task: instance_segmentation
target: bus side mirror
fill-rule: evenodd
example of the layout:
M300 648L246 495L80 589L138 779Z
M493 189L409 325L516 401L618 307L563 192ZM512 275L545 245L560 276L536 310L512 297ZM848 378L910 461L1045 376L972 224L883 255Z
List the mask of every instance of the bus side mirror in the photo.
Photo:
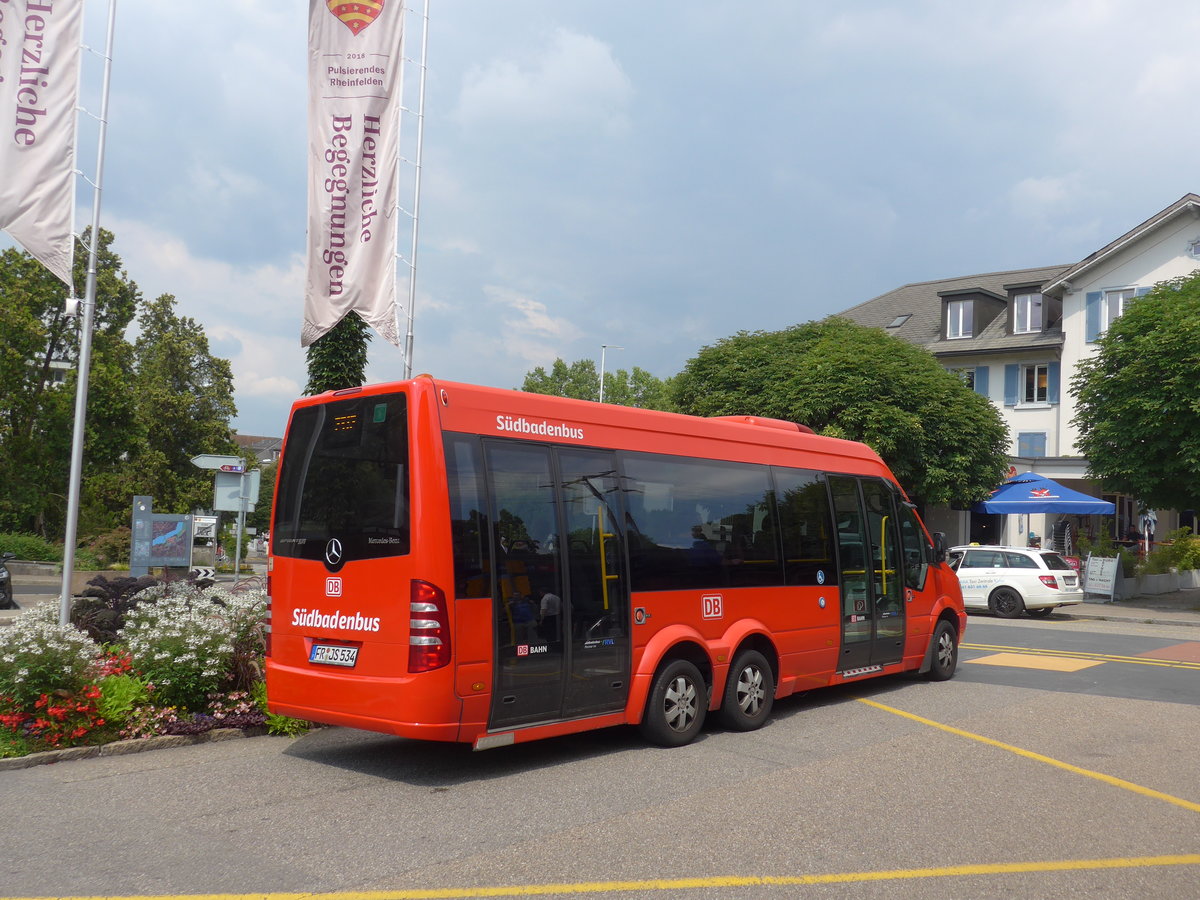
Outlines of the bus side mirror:
M940 531L933 534L935 555L935 561L939 563L945 562L947 557L946 535Z

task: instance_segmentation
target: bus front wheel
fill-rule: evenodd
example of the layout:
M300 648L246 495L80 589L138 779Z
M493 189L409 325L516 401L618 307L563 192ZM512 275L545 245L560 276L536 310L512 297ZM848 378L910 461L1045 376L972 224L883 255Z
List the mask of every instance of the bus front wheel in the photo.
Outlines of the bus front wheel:
M702 727L707 707L708 688L698 668L687 660L677 659L666 665L655 678L640 727L643 736L652 743L668 747L681 746L693 740Z
M731 730L748 731L761 727L770 715L775 690L773 672L769 663L762 653L748 649L738 654L729 672L720 713L721 722Z

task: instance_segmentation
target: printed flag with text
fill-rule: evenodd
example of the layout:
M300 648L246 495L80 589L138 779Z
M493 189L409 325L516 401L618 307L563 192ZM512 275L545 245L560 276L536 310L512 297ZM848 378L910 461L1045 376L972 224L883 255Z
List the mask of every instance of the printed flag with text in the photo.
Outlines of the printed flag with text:
M302 346L307 346L334 327L347 314L354 311L391 343L400 346L396 317L397 166L403 60L400 53L404 14L403 0L309 0L309 158L307 274Z
M76 115L83 0L0 0L0 228L8 232L20 245L72 289Z

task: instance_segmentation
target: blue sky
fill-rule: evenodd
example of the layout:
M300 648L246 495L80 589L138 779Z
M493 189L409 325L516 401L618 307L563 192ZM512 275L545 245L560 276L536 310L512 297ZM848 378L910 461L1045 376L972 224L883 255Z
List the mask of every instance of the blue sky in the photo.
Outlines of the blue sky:
M674 374L701 347L739 330L775 329L825 316L912 281L1077 261L1182 196L1199 189L1194 35L1200 32L1200 7L1190 2L883 2L768 0L748 3L532 0L431 0L413 368L451 379L513 388L532 367L607 352L607 368L639 366L662 378ZM241 433L279 435L307 376L301 346L306 174L306 4L243 0L197 3L119 0L101 224L116 233L116 250L147 298L174 293L179 311L203 324L215 353L233 361ZM371 344L369 378L374 381L403 377L402 353L377 337ZM88 0L87 44L102 48L107 2ZM94 170L94 125L81 126L81 169ZM85 63L85 102L96 109L101 67ZM79 228L89 222L90 188L80 193Z

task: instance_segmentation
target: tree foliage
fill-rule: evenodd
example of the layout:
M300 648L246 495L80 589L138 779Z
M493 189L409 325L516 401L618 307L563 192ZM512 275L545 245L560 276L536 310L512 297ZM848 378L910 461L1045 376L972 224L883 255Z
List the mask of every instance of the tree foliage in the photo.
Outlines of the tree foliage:
M1200 273L1159 284L1150 292L1133 300L1097 341L1098 352L1080 363L1070 385L1078 406L1073 423L1079 430L1078 447L1088 460L1091 476L1101 479L1107 488L1134 496L1149 507L1171 509L1200 508L1200 340Z
M371 338L369 325L356 314L347 314L333 328L310 345L307 350L308 382L305 388L305 395L314 395L328 391L364 385L368 353L368 343Z
M879 453L914 500L937 505L964 504L986 498L1007 470L1007 426L987 399L969 389L958 376L943 369L928 351L874 329L861 326L841 318L833 317L773 332L742 332L701 350L675 379L673 395L680 411L697 415L757 415L804 423L821 434L865 442Z
M212 503L211 478L190 464L193 454L230 451L229 420L235 413L229 362L211 356L205 334L195 321L174 315L174 298L168 294L147 305L112 249L113 235L101 229L97 251L97 275L84 447L79 534L82 540L128 523L134 494L153 495L158 511L186 512ZM81 319L67 317L63 310L66 288L27 253L9 249L0 254L0 417L0 531L28 532L58 539L64 533L79 352ZM85 284L88 234L75 250L75 282ZM137 315L140 334L134 344L125 335Z
M595 401L600 399L600 378L593 359L580 359L569 364L557 357L549 372L539 366L527 373L520 389L527 392ZM624 406L669 411L674 408L669 391L669 382L657 378L644 369L634 366L631 372L621 368L604 374L604 402Z

